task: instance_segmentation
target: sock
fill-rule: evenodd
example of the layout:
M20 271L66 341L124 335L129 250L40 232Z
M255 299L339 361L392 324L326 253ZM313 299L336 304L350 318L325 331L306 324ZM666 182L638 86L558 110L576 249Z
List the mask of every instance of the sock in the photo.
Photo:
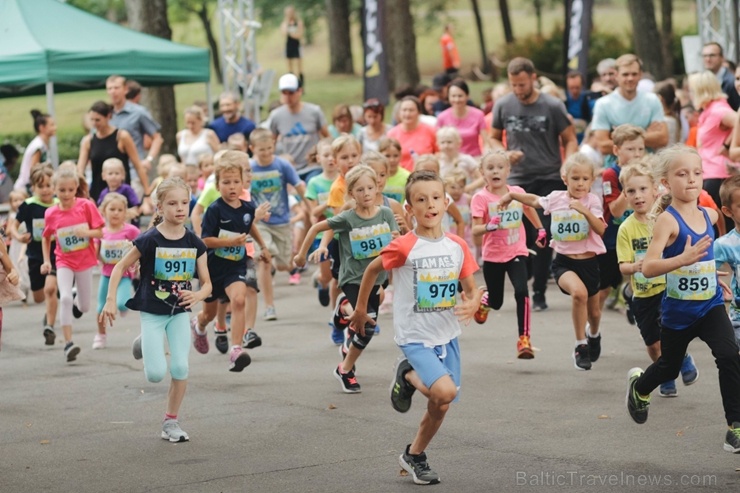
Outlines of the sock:
M221 335L225 334L227 332L226 328L222 328L216 323L215 325L214 323L214 328L215 332Z
M231 352L237 351L237 350L241 352L241 346L239 345L232 345L230 349Z
M588 344L587 343L587 339L583 339L581 340L576 340L576 347L580 345Z
M176 415L165 413L164 418L164 420L177 420L177 415Z
M195 331L197 335L203 336L207 334L206 328L204 325L202 329L201 330L201 325L198 319L196 317L196 322Z
M73 344L73 340L72 342L71 340L67 342L64 347L65 350L72 346Z
M600 335L600 331L595 334L591 334L591 333L587 331L587 337L590 338L598 338Z

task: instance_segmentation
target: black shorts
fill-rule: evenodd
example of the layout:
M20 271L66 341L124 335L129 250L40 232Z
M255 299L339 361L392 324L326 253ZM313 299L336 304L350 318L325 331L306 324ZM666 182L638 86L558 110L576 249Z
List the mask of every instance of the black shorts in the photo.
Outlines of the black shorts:
M340 267L340 259L338 242L336 239L332 239L327 247L329 257L331 260L331 269L332 277L338 280L339 273Z
M597 256L600 274L600 282L599 289L602 290L609 288L617 288L621 285L623 278L621 271L619 269L619 264L616 250L607 250L605 253Z
M370 317L377 321L378 315L378 309L380 304L379 299L379 290L380 286L374 285L367 300L367 312ZM353 309L356 306L360 288L360 285L356 284L346 284L340 287ZM373 327L369 324L366 324L366 328Z
M585 259L573 259L561 254L556 254L552 262L552 272L556 282L558 282L560 277L567 272L574 272L582 281L587 289L588 297L596 295L599 291L600 280L599 269L599 264L597 257L593 257ZM561 287L561 291L566 294L571 294L566 292Z
M246 257L246 270L244 273L240 272L229 272L218 277L211 277L212 290L211 295L203 301L208 302L212 302L218 300L223 303L230 302L225 290L227 287L236 282L242 282L259 293L257 281L255 265L254 260L250 257Z
M632 302L632 309L636 323L646 346L650 346L655 343L660 341L660 335L662 327L661 322L663 293L644 298L633 297Z
M40 274L40 268L43 263L43 259L33 259L29 258L28 263L30 286L32 292L38 291L44 288L47 274ZM56 276L56 271L55 256L52 252L51 257L52 271L47 275Z
M290 59L294 59L301 58L300 41L290 37L288 37L286 44L286 48L285 55L286 53L286 58Z

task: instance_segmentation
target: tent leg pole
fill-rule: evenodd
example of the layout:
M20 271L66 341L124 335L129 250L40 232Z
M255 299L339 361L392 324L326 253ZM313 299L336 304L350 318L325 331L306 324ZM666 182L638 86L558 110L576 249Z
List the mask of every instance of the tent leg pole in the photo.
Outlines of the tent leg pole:
M45 86L46 90L47 110L50 116L55 117L54 92L54 87L53 82L48 81ZM59 162L57 139L54 135L50 140L50 145L49 154L54 168L58 168Z
M208 112L208 118L211 123L214 119L213 99L212 96L211 83L207 81L206 86L206 93Z

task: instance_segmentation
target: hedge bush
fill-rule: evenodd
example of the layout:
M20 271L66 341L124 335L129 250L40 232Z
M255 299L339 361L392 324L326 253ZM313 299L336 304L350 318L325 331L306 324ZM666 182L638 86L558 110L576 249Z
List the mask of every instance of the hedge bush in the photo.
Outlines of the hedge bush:
M76 161L79 155L80 143L85 134L74 132L72 133L65 133L57 135L57 143L60 162L67 160L72 160ZM19 151L22 157L19 157L18 164L14 169L10 170L11 176L16 179L20 166L20 162L22 158L23 150L31 141L35 137L35 133L31 132L19 132L21 133L0 135L0 145L10 144L15 146Z

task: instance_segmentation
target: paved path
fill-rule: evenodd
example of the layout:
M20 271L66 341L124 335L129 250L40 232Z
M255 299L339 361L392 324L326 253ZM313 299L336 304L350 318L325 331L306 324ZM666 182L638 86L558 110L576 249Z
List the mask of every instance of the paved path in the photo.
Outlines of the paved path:
M93 352L94 318L86 314L75 327L75 340L83 349L77 362L68 365L63 358L61 343L45 348L40 326L42 307L14 305L4 308L3 348L0 354L0 491L4 493L43 492L360 492L418 491L412 481L399 475L397 456L414 435L425 402L418 397L407 415L394 412L387 401L391 370L398 353L393 343L391 317L381 317L382 331L358 363L358 379L364 389L360 395L344 395L331 373L340 356L329 338L328 311L320 307L306 277L298 287L288 286L286 276L277 276L278 322L257 322L264 346L251 351L253 364L239 375L227 371L227 358L212 348L207 356L191 352L189 387L180 418L192 441L174 445L158 438L168 384L151 384L145 381L141 362L131 359L130 343L139 330L136 313L118 322L109 334L109 348ZM509 285L503 309L482 326L471 324L462 335L463 387L461 402L453 407L428 452L430 463L443 479L435 491L473 492L494 491L740 491L740 456L723 452L724 422L715 366L707 348L698 341L690 347L702 374L693 387L680 386L676 399L653 398L649 422L639 427L630 420L623 405L627 369L648 364L638 331L615 311L604 316L602 357L590 372L573 369L569 299L550 286L550 311L533 314L533 344L539 348L533 361L515 359L516 320L512 289Z

